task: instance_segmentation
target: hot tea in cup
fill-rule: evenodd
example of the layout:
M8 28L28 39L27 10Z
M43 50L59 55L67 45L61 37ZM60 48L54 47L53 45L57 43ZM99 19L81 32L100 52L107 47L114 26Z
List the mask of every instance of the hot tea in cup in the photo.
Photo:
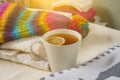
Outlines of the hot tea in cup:
M57 30L53 30L46 33L42 36L40 42L38 42L38 43L42 42L45 48L48 59L49 65L50 63L50 67L52 71L53 72L54 72L69 68L74 67L76 64L77 55L80 47L82 36L81 38L81 34L73 30L67 29L55 29ZM43 58L39 55L36 55L34 52L32 54L36 56L37 59L38 57L39 56L41 58Z
M52 44L59 45L67 45L72 44L78 41L78 38L75 36L71 34L57 33L59 34L55 34L50 36L46 39L47 42Z

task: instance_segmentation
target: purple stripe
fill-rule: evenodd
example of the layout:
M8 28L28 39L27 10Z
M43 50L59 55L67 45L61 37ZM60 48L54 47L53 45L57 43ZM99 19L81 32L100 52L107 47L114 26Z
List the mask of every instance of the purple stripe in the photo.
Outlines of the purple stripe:
M1 17L7 9L8 8L10 4L8 3L7 3L2 7L4 8L0 9L0 20L1 18Z
M5 30L4 34L4 38L5 42L9 41L14 40L14 35L12 33L14 26L16 23L15 22L20 13L23 9L23 8L19 6L15 6L13 10L11 12L7 18L7 21L6 22L4 32Z
M14 40L14 37L11 32L4 32L4 35L6 35L5 38L5 42Z
M4 5L6 4L0 4L0 10Z
M6 4L10 4L8 3L1 3L0 6L0 8L6 5Z
M3 3L5 4L0 4L0 11L3 11L6 6L10 4L8 3Z

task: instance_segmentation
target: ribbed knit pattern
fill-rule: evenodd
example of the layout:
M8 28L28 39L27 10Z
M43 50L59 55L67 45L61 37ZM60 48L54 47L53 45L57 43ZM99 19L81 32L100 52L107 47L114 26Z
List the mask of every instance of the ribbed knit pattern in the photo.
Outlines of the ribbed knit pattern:
M88 34L89 29L88 28L88 23L85 19L78 15L75 15L71 17L73 18L69 18L63 15L58 14L53 12L47 11L35 11L29 10L21 6L14 3L3 3L5 4L0 4L0 43L2 43L13 40L27 37L43 35L46 32L55 29L63 28L68 29L72 29L77 31L82 34L83 38L84 37Z

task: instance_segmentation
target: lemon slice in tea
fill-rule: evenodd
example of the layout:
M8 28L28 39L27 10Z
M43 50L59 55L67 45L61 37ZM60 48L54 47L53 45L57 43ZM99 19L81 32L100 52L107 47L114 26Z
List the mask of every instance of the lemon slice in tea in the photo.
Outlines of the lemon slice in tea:
M49 39L48 37L46 41L49 43L56 45L63 45L65 43L65 39L62 37L49 37Z

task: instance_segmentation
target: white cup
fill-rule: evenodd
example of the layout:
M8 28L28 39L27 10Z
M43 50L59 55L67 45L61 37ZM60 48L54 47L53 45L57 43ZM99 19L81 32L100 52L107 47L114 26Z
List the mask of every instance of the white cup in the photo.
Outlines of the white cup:
M45 47L46 52L48 59L49 65L50 63L50 67L52 71L52 72L56 72L61 70L73 67L76 65L76 61L78 52L80 47L82 36L81 38L81 34L73 30L67 29L55 29L57 30L52 30L44 34L41 38L40 43L42 42L44 47ZM78 39L78 41L72 44L64 45L58 45L52 44L47 42L46 39L47 38L51 35L57 34L59 33L70 34L76 36ZM37 54L32 51L32 55L36 56L36 58L40 58L44 59L43 57L38 54ZM35 42L38 43L40 42Z

